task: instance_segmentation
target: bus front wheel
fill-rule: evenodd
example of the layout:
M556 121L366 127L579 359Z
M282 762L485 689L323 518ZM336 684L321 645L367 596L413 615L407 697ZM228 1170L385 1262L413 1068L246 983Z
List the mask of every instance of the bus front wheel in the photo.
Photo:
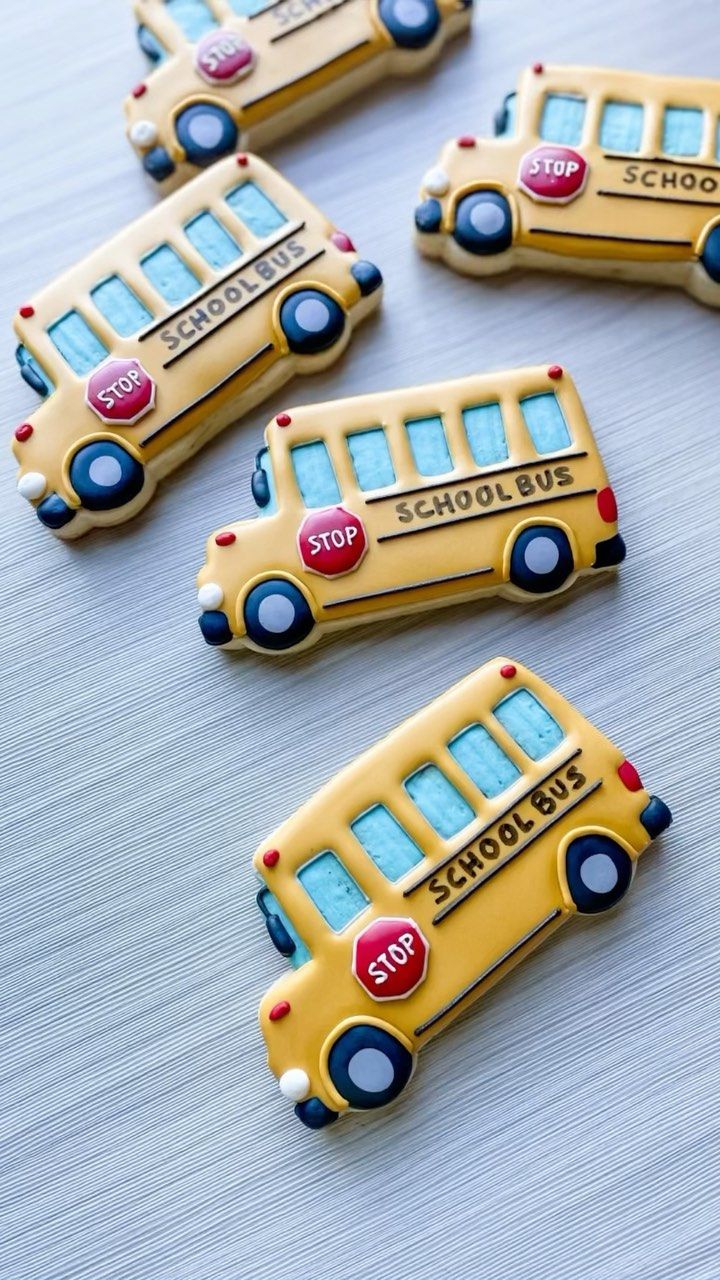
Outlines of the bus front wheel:
M223 156L230 154L236 147L238 134L237 126L226 109L212 103L200 102L189 106L178 115L175 126L177 138L185 153L187 160L192 164L199 166L206 166Z
M85 508L92 511L105 511L121 507L131 502L142 490L145 477L143 466L120 444L111 440L100 440L81 447L70 462L69 474L71 486Z
M277 652L293 648L301 644L310 634L314 625L314 616L305 596L294 584L282 579L269 579L250 589L244 604L243 613L246 632L249 639L261 649Z
M455 212L454 238L461 247L474 255L483 256L497 255L511 248L513 239L512 212L507 198L496 190L482 190L470 193L459 200Z
M553 526L531 526L519 534L513 546L510 562L510 579L513 585L526 592L533 594L542 594L556 591L563 586L574 571L574 558L568 537L563 531Z
M571 842L567 850L565 862L566 877L570 895L578 912L585 914L596 914L614 907L626 893L632 880L634 863L626 851L608 837L596 834L588 834L577 838Z
M379 9L379 16L397 47L408 49L420 49L426 47L435 38L440 26L440 14L435 0L380 0Z
M298 354L311 355L327 350L337 342L344 332L346 318L343 309L334 298L317 289L301 289L291 294L281 305L279 319L290 350Z
M391 1033L372 1025L355 1025L343 1032L331 1048L328 1060L328 1069L334 1087L350 1106L357 1109L370 1109L388 1104L398 1096L410 1079L413 1067L413 1056Z
M720 283L720 225L716 225L709 233L706 239L700 256L702 264L709 277L716 283Z

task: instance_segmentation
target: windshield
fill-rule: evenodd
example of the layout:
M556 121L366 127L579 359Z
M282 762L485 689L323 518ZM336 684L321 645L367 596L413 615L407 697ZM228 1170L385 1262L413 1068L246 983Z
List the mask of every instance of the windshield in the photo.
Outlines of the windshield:
M500 109L496 112L494 124L495 124L495 136L503 136L513 134L515 130L517 99L517 92L510 92L504 99Z
M19 345L16 350L16 358L22 378L37 394L44 398L54 389L52 382L36 358L23 345Z
M255 461L255 470L252 477L251 486L252 493L259 515L264 516L270 515L277 510L277 503L275 483L269 450L266 446L258 454Z

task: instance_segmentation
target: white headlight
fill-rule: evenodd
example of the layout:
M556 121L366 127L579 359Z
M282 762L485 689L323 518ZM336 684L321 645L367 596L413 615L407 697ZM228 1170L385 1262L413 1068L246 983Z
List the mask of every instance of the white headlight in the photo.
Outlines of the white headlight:
M279 1081L279 1088L282 1095L291 1101L298 1102L307 1097L310 1089L310 1082L307 1073L298 1067L284 1072Z
M133 144L139 147L151 147L158 141L158 130L156 125L151 121L142 119L133 123L129 132L130 139Z
M17 484L17 489L19 494L26 499L30 501L38 499L45 493L47 486L47 482L45 476L38 472L28 472L20 477Z
M197 596L198 603L201 609L206 610L215 610L223 603L224 595L223 589L219 584L210 582L203 585L199 590Z
M446 194L450 187L450 180L448 175L441 167L434 167L425 174L423 181L423 187L431 196L442 196Z

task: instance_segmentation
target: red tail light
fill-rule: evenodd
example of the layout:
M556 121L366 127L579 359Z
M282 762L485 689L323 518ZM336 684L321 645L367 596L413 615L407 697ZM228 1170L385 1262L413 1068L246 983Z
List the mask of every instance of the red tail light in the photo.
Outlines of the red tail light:
M619 767L617 771L620 779L624 786L631 792L636 792L643 789L643 784L638 772L629 760L625 760Z
M336 230L331 235L331 240L333 244L343 252L355 252L355 247L350 237L342 231Z
M607 523L616 523L618 516L617 502L612 488L608 486L599 491L597 495L597 505L598 511L602 520Z

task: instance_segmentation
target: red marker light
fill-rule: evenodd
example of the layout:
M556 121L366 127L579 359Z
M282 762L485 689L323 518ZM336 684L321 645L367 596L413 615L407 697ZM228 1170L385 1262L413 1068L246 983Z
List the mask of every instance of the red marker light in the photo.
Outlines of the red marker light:
M603 521L607 523L613 523L617 521L618 515L617 503L612 488L608 486L599 491L596 498L598 511Z
M291 1004L287 1001L280 1001L271 1008L269 1012L269 1020L273 1022L280 1020L289 1014L291 1010Z
M270 849L263 854L262 859L264 865L269 868L276 866L280 859L280 852L276 849Z
M544 73L544 64L541 62L537 62L533 64L532 71L537 75Z
M245 167L248 165L249 161L248 155L244 153L241 153L236 156L236 161L239 167Z
M288 426L291 424L292 420L291 416L286 413L282 413L276 416L276 421L277 425L283 428Z
M344 252L355 252L355 247L349 236L344 232L337 230L332 233L330 238L333 244L339 249Z
M642 781L638 772L631 762L625 760L619 767L617 771L619 777L626 789L632 792L636 792L643 789Z
M503 678L508 679L514 678L517 673L517 667L513 664L505 664L500 669L500 673Z
M33 433L34 427L29 423L23 423L15 429L15 437L19 442L23 442L29 439Z
M228 546L233 544L236 540L236 535L232 532L226 531L217 534L215 537L215 541L218 546Z
M147 85L142 82L133 87L131 91L133 98L137 99L143 96L147 91Z
M554 380L558 380L562 378L564 372L562 366L558 365L553 365L548 368L548 376Z
M35 315L35 311L33 306L27 304L19 307L19 314L22 318L26 319L31 318Z
M462 135L458 137L457 142L458 147L466 149L473 148L476 146L476 138L471 135Z

